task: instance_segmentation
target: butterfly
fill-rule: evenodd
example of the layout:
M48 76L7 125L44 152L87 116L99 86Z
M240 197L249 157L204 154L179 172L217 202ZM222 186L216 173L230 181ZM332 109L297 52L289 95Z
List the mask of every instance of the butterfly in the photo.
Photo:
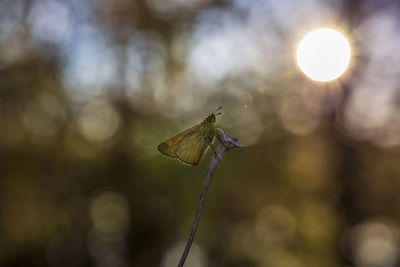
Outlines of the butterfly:
M213 147L213 143L217 135L216 116L221 114L221 112L217 112L223 107L219 107L218 109L207 116L202 122L175 136L163 142L158 146L158 150L163 154L169 157L178 159L182 163L193 166L197 166L201 161L209 146L215 151Z

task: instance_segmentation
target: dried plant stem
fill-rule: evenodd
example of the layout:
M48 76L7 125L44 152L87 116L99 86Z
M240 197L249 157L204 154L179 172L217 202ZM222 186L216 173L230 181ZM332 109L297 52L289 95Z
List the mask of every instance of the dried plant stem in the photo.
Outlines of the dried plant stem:
M208 190L209 186L214 175L216 169L220 161L228 151L234 148L241 147L243 146L239 143L238 144L238 139L225 134L222 130L218 128L217 130L219 142L215 150L215 155L213 156L208 168L206 176L203 185L199 203L198 206L190 235L179 263L177 267L183 267L184 264L192 243L199 223L203 207Z

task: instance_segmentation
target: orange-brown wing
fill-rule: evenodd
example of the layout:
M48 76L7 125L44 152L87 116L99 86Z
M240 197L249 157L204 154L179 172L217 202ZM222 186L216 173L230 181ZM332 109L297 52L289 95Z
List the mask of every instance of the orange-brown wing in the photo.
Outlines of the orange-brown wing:
M158 146L158 150L163 154L169 157L176 158L177 158L176 151L179 144L185 137L186 136L192 132L198 132L200 127L200 123L187 130L181 133L180 133L164 142L163 142Z
M185 136L179 143L176 150L176 155L179 160L184 163L194 166L198 165L202 159L208 147L208 144L205 139L203 135L202 131L198 130L199 131L192 131L185 135Z

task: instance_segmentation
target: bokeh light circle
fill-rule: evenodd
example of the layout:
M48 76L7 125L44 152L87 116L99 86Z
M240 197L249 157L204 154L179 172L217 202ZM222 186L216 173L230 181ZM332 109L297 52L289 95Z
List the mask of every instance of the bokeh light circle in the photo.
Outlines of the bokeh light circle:
M304 73L306 75L313 80L318 81L330 81L339 78L346 70L350 63L351 51L349 42L343 34L335 30L327 28L319 29L313 31L304 37L298 46L297 51L297 64Z

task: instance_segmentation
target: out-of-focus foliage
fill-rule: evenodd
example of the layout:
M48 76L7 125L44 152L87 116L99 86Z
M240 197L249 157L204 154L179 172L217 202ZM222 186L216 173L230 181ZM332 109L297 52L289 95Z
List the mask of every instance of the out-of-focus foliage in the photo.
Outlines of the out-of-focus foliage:
M202 0L1 0L0 9L0 266L175 266L190 230L209 156L199 168L188 167L162 156L156 148L160 142L201 121L204 115L223 105L223 115L217 118L223 128L247 146L243 149L232 151L221 162L211 188L197 235L186 265L194 267L221 266L327 267L332 266L398 266L400 259L400 106L399 102L400 66L400 7L397 1L243 0L222 1ZM300 39L309 31L321 27L333 27L345 33L352 45L351 67L338 81L317 84L305 77L295 65L295 49Z

